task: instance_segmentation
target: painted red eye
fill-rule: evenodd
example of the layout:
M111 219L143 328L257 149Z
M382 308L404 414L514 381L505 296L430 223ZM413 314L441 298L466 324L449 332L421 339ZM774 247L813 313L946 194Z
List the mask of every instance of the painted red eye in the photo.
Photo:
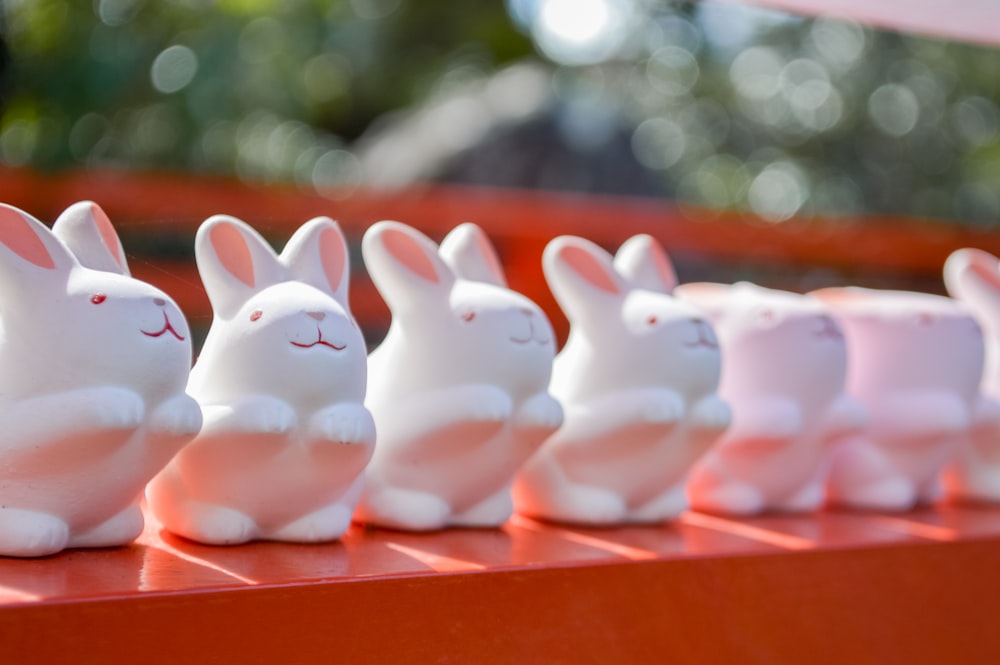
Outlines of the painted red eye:
M917 314L917 323L924 326L930 325L934 323L934 315L926 312L922 312Z
M92 296L90 300L94 304L100 304L104 302L107 298L106 294L101 293L97 293Z
M249 317L251 322L254 322L258 320L262 317L262 310L258 309L252 312Z
M654 325L656 324L658 319L655 315L650 315L647 319L647 323L650 325Z
M461 320L467 322L471 322L475 317L475 312L470 310L470 311L465 312L460 315Z

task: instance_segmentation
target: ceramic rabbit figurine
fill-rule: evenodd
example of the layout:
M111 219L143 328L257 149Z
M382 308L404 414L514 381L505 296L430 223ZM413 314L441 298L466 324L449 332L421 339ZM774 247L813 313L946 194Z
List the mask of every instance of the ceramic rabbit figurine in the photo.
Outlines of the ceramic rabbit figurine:
M846 392L866 406L870 416L868 427L835 450L828 486L829 501L854 508L899 511L936 500L940 493L940 472L954 457L974 422L980 418L979 386L984 354L983 334L967 308L950 298L921 293L853 288L823 289L815 293L831 308L844 330L850 357Z
M562 408L547 392L555 346L552 328L541 310L530 300L508 289L498 260L485 234L476 225L464 224L451 231L439 248L426 236L399 222L378 222L365 233L362 249L367 269L394 316L386 339L369 357L370 384L367 403L378 426L379 445L366 474L366 486L357 519L392 528L420 531L453 526L495 527L505 522L513 510L509 486L517 469L562 422Z
M374 422L363 404L366 382L366 346L348 307L348 254L339 226L327 218L316 218L299 228L279 257L256 231L241 221L222 215L208 219L196 233L196 260L214 311L213 323L190 378L189 390L202 406L205 424L201 434L156 477L147 490L150 508L167 530L208 544L233 544L259 539L299 542L319 542L337 539L347 529L362 486L362 472L374 448Z
M861 429L868 418L864 407L844 393L847 368L847 351L842 330L819 299L789 292L769 289L745 282L733 285L696 283L680 286L678 296L704 308L716 329L722 350L723 362L720 395L731 404L734 421L717 446L697 464L690 477L688 488L693 508L704 511L747 516L769 510L804 512L819 509L825 498L824 485L832 445L846 436Z
M973 427L968 441L960 448L955 462L946 469L944 479L949 495L965 499L1000 502L1000 393L1000 260L986 252L974 249L963 249L955 252L947 259L944 268L944 280L950 294L967 305L984 331L985 343L984 372L981 387L982 393L974 410Z
M201 427L201 412L184 390L191 362L190 336L184 316L165 293L131 277L118 236L104 212L90 201L72 205L57 220L52 231L31 216L10 206L0 205L0 305L2 316L0 368L0 556L43 556L71 547L103 547L129 543L144 527L140 503L144 486Z
M536 518L593 525L664 522L686 509L684 482L692 463L705 453L730 423L729 407L715 395L720 373L720 353L712 327L697 308L670 295L677 281L667 255L651 236L639 234L626 242L614 257L586 239L565 236L554 239L544 251L543 266L549 286L571 324L569 339L555 361L551 390L566 408L566 421L519 473L513 490L518 511Z

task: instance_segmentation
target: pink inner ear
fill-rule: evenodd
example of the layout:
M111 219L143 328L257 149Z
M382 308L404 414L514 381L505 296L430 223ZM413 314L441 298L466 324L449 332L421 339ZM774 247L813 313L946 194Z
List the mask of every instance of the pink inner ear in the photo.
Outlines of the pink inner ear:
M383 244L392 256L400 263L418 276L432 283L439 283L440 278L434 265L419 242L405 232L389 228L383 235Z
M218 224L210 231L210 241L223 267L231 274L249 287L254 287L255 281L252 256L244 238L238 229L227 224Z
M340 285L346 260L346 250L337 232L332 229L328 228L320 232L319 243L320 255L324 273L332 291L336 292Z
M95 204L91 203L91 214L94 220L102 240L116 262L120 267L124 268L122 258L119 253L119 246L117 234L105 212Z
M573 246L566 246L561 253L563 259L572 270L582 277L594 287L611 294L620 295L621 291L615 280L610 276L606 267L597 258L587 251L581 248Z
M55 263L44 244L28 220L20 212L4 207L0 207L0 242L24 260L42 268L49 269L55 268Z
M505 281L504 272L494 249L485 234L478 231L475 235L475 240L478 246L479 251L487 267L497 280L502 282Z
M650 246L652 262L664 285L671 289L676 285L676 275L669 259L663 249L657 243L653 242Z
M985 281L989 287L996 291L1000 291L1000 263L992 257L980 252L973 252L971 258L970 269L978 276Z

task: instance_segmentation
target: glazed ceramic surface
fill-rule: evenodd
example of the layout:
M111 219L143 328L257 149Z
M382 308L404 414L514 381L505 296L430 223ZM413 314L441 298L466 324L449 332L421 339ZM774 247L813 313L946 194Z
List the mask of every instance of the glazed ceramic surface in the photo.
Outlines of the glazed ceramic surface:
M828 487L830 501L862 509L903 510L937 499L941 492L940 473L963 445L977 416L984 351L981 329L965 306L951 298L921 293L854 288L824 289L815 293L832 309L844 329L850 358L846 391L868 409L871 422L857 436L851 437L835 452Z
M451 526L491 527L501 525L512 512L510 484L516 471L562 421L562 408L547 391L554 354L554 336L547 318L533 302L508 288L497 257L485 234L473 224L463 224L451 232L440 247L418 231L397 222L380 222L369 229L363 240L363 255L371 277L393 314L388 336L370 356L368 405L377 423L379 444L366 474L366 486L357 519L384 526L409 530L428 530Z
M203 223L196 237L196 261L215 313L212 325L190 378L189 389L204 411L204 430L148 487L150 509L167 529L194 540L212 544L233 544L259 539L314 543L336 539L347 529L362 486L362 472L374 449L374 422L363 404L366 382L366 346L347 304L349 268L345 241L336 223L319 217L305 224L293 235L279 257L255 230L235 218L216 216Z
M723 363L720 395L731 405L734 421L717 446L695 467L688 484L692 505L699 510L739 515L753 514L768 510L803 512L818 509L824 501L824 486L832 446L847 435L859 431L867 419L865 408L844 393L848 358L843 332L822 302L813 297L742 283L730 285L696 283L680 286L679 296L705 309L715 327L722 349Z
M686 509L684 482L691 465L709 448L730 422L729 407L715 395L720 371L720 353L712 326L698 309L669 295L677 281L668 257L652 237L641 234L624 243L615 258L588 240L566 236L553 240L545 250L543 264L548 283L571 324L569 339L555 362L551 391L566 408L566 421L522 470L515 485L516 508L522 513L544 519L596 525L664 522Z
M81 202L64 211L51 230L27 214L10 206L0 206L0 318L2 322L0 366L0 556L37 556L51 554L68 547L103 547L131 542L144 528L140 504L144 486L200 428L202 417L195 401L184 392L191 361L190 335L185 319L173 301L161 291L131 277L121 244L105 213L93 203Z
M944 477L946 487L950 495L966 499L995 502L1000 501L1000 260L984 251L973 249L962 249L952 254L945 263L944 276L949 293L969 307L984 332L985 344L984 372L981 385L982 393L977 400L973 410L973 420L969 439L960 447L955 462L948 467Z

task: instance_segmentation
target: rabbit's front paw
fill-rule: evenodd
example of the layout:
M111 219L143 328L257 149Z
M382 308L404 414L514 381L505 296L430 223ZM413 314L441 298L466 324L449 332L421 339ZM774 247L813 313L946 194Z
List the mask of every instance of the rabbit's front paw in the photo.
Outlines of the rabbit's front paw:
M487 422L502 422L507 420L511 417L513 409L513 402L509 394L494 386L482 385L484 386L470 386L465 396L469 409L469 419L474 421Z
M554 431L561 426L564 416L563 409L560 403L548 393L540 393L526 401L519 410L517 417L517 424L522 427L536 428Z
M731 423L731 411L728 404L712 394L700 400L695 406L692 413L693 424L699 429L714 430L725 430Z
M255 400L248 422L248 429L252 432L270 434L286 434L295 428L297 419L296 411L287 403L278 399L261 397Z
M94 426L100 429L121 430L135 429L142 424L145 414L145 403L141 396L132 390L108 386L94 387L88 399L93 409L91 414Z
M685 406L682 396L672 391L657 391L656 393L647 397L640 406L641 417L644 422L652 424L664 424L675 423L683 417Z
M181 393L163 402L152 414L149 430L175 436L188 436L192 437L198 434L202 425L202 412L198 403L187 394Z
M320 438L328 441L346 444L364 444L371 443L375 437L375 428L373 419L369 411L359 404L339 404L319 411L312 417L312 429Z

